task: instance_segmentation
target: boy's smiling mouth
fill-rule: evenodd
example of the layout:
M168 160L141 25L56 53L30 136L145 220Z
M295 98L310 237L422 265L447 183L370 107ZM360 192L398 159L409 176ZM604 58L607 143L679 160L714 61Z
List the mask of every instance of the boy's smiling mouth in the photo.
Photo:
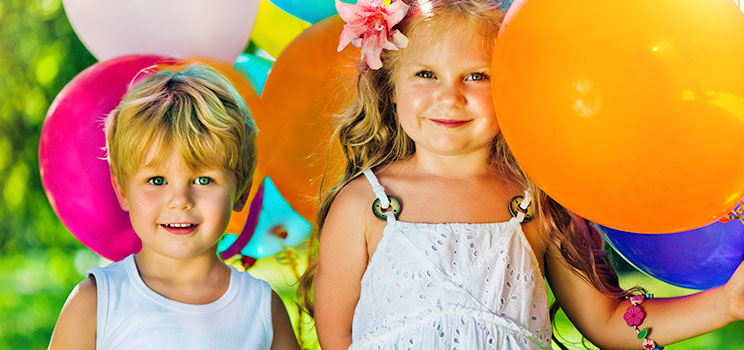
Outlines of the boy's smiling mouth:
M192 233L198 226L198 224L190 223L170 223L166 224L161 224L159 225L172 234L179 235L186 235Z

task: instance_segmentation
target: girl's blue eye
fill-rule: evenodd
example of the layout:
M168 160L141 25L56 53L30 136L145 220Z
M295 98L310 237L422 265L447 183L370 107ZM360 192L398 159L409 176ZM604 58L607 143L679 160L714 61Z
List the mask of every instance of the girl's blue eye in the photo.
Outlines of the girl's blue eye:
M416 76L421 77L427 79L433 78L434 76L433 72L424 70L417 73L416 72Z
M148 183L149 183L156 186L160 186L164 185L165 181L163 177L161 176L158 176L148 179Z
M198 177L195 181L196 184L203 185L207 185L213 182L213 181L211 178L202 176L203 177Z
M466 80L475 81L479 81L486 80L490 77L484 73L472 73L466 79Z

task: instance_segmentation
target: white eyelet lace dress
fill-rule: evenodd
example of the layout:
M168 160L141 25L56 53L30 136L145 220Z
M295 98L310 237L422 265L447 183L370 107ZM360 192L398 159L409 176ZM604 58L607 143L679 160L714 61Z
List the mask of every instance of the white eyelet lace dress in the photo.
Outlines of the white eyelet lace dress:
M388 211L383 235L362 278L360 297L353 316L352 349L549 349L552 330L549 319L546 287L534 254L521 228L522 214L506 222L492 223L450 223L432 224L397 221L392 212ZM388 198L372 171L366 171L365 175L384 208L388 208Z

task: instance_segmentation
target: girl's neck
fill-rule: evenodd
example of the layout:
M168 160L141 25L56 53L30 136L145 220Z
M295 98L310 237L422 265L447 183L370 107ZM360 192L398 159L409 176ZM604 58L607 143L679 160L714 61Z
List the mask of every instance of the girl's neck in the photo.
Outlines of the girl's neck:
M435 154L424 151L417 150L408 161L415 171L425 174L453 180L459 180L492 175L493 171L488 161L489 152L475 152L462 155L454 155L454 156Z

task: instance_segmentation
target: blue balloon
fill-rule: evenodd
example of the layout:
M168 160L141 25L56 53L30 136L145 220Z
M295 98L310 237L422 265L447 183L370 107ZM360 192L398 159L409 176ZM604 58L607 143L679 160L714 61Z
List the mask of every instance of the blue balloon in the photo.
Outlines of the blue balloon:
M266 80L274 61L249 53L242 53L235 61L234 68L242 72L247 75L251 84L254 88L257 94L261 95Z
M303 242L311 233L312 225L294 210L281 195L271 179L267 176L263 183L263 201L256 227L248 243L240 250L240 254L257 259L274 255L280 252L286 247L294 247ZM221 239L218 245L218 253L223 252L233 245L238 236L233 234L225 234Z
M613 248L633 266L655 278L670 284L686 288L702 290L725 284L744 258L744 224L738 220L732 220L726 223L719 222L694 230L668 234L643 234L626 232L600 226L600 230Z

